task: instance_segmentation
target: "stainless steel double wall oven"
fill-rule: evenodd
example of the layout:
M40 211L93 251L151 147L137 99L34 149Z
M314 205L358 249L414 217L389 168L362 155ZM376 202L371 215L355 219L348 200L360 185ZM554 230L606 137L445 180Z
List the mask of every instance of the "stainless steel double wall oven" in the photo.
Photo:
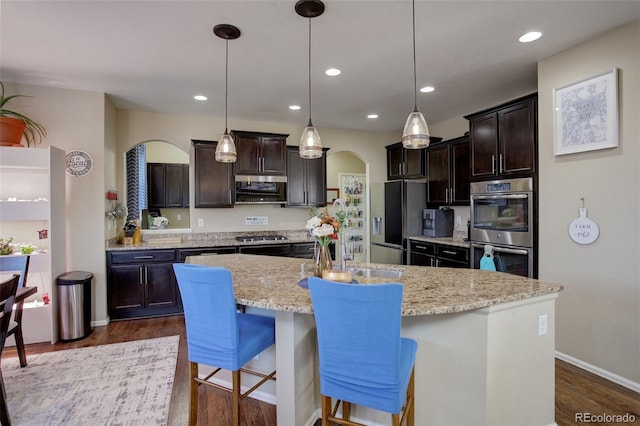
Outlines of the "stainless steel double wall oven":
M471 195L470 206L470 225L469 238L471 242L471 268L479 269L480 260L488 243L493 247L494 259L497 270L527 277L537 277L534 248L535 211L533 183L533 178L519 178L513 179L472 182L470 188Z

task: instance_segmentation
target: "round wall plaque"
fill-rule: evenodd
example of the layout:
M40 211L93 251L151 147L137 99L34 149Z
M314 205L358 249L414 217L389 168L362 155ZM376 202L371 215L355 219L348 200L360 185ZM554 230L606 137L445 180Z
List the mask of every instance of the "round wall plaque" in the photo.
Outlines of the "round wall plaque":
M83 151L79 150L75 150L67 153L65 157L66 167L66 173L73 176L84 176L88 174L92 169L93 165L93 161L90 155Z
M599 227L594 221L586 217L587 215L587 208L580 208L580 214L579 218L575 219L570 223L568 231L572 240L579 244L591 244L599 237Z

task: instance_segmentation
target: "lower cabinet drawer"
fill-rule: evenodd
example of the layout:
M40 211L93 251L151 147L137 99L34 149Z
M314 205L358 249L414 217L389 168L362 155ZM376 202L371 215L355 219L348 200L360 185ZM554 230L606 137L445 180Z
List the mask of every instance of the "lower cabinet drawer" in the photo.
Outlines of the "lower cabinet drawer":
M174 261L176 260L175 250L172 249L168 250L163 250L142 250L120 251L114 251L110 253L112 264L129 263L140 263Z
M437 245L437 256L440 258L444 258L460 262L468 262L469 256L469 249L467 248L453 246L443 245Z

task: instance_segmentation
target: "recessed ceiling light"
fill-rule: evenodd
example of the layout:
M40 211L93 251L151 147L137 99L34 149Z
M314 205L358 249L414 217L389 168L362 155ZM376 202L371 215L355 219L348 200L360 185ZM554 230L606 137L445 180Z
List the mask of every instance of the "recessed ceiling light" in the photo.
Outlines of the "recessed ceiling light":
M366 118L371 119L375 119L379 117L378 114L370 114L366 116L368 117Z
M325 71L325 74L328 76L337 76L341 74L341 70L334 68L330 68Z
M300 110L301 108L301 106L297 105L290 105L289 108L291 110Z
M430 86L426 86L422 88L421 87L420 92L425 93L433 92L435 89L434 87Z
M519 42L526 43L534 41L538 39L542 36L542 33L537 31L532 31L523 35L519 38Z
M206 96L202 95L195 95L194 98L195 100L202 101L206 101L208 98Z

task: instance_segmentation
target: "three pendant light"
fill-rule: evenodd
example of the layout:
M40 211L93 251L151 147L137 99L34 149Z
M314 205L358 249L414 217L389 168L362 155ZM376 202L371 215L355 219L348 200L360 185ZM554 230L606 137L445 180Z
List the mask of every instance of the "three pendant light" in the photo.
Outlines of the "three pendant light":
M299 154L301 158L310 159L322 157L323 152L320 136L312 123L311 114L311 19L320 16L324 11L325 7L321 0L299 0L295 6L296 14L308 19L309 25L308 50L308 83L309 105L309 119L306 127L303 131L300 139ZM424 116L420 113L417 107L416 49L415 44L415 0L412 0L413 67L414 75L414 110L408 117L404 127L402 141L404 148L419 149L429 146L429 130ZM214 27L214 34L226 40L225 81L225 130L218 143L215 155L216 162L235 162L237 157L234 141L228 132L227 123L228 77L228 41L240 37L240 31L237 27L227 24L221 24Z

